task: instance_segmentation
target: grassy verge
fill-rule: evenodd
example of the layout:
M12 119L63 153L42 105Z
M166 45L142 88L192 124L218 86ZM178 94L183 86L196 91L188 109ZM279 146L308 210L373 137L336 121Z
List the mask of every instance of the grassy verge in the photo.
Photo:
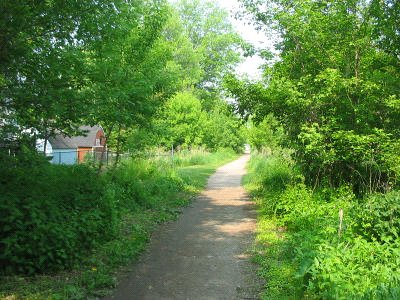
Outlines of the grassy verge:
M0 299L83 299L100 297L110 293L110 289L116 286L119 274L124 271L124 267L135 259L145 247L151 233L157 225L169 220L175 219L179 214L183 206L187 205L194 196L205 187L208 178L215 170L219 166L237 157L234 153L227 151L221 151L213 154L206 153L190 155L188 152L181 157L175 156L180 163L164 160L141 160L127 161L117 169L101 176L107 176L105 193L104 198L115 206L113 219L116 220L116 233L112 239L97 244L93 251L71 270L42 275L28 276L0 276Z
M267 157L260 155L253 155L248 166L248 173L244 179L245 188L256 202L257 208L257 231L255 247L253 257L254 262L260 266L258 274L265 281L264 291L262 295L263 299L297 299L296 282L296 266L293 261L293 249L288 234L287 229L274 214L274 205L284 189L286 184L290 181L291 175L291 164L288 159L280 156L281 155Z
M266 281L263 299L400 299L400 242L399 237L400 229L400 192L392 191L386 194L371 194L359 199L354 195L349 187L343 186L339 188L321 187L313 191L303 184L302 176L295 170L295 166L284 152L271 156L253 156L249 165L249 174L246 178L246 187L258 202L258 228L256 253L253 258L260 266L260 274Z

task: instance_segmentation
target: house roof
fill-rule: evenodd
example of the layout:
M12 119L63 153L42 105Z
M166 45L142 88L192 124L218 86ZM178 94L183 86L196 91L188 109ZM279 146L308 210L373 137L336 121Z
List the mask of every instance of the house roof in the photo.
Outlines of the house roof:
M51 143L53 149L75 149L79 147L91 147L95 146L97 132L103 129L99 126L82 126L78 128L85 133L83 134L85 135L69 137L61 134L54 137L49 138L49 142Z

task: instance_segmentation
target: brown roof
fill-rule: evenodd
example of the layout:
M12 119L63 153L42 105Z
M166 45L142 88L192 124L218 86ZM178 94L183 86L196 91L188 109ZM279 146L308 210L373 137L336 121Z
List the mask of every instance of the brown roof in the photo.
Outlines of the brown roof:
M96 135L98 131L103 129L99 126L81 126L79 129L84 132L84 135L78 136L69 137L61 134L54 137L49 138L49 141L53 149L75 149L79 147L87 147L89 148L95 146L96 140Z

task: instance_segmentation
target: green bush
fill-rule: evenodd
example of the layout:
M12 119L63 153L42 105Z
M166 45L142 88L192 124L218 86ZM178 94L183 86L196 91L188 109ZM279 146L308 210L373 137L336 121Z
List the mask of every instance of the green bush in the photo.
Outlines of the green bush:
M253 184L258 187L252 193L263 198L264 200L261 204L265 214L270 215L279 214L280 206L279 208L280 197L286 186L291 182L293 182L299 179L295 175L296 173L293 168L293 163L289 156L289 153L282 152L282 156L275 155L269 156L258 154L252 156L249 162L248 168L252 175L250 179Z
M294 259L298 267L297 276L301 278L304 286L298 286L298 290L303 290L304 296L315 296L326 299L396 299L390 295L396 295L400 276L399 243L398 239L386 238L385 243L379 243L377 239L368 240L356 233L361 224L376 224L371 227L380 230L381 234L386 237L397 228L395 208L389 209L390 204L398 196L392 197L388 196L385 204L380 201L382 196L371 196L368 200L369 206L358 206L350 187L344 187L335 190L331 189L320 190L313 192L302 185L289 185L280 198L283 211L281 220L287 228L294 251ZM341 230L339 233L339 210L344 211ZM375 214L370 216L371 207L375 207Z
M68 166L58 166L52 165L33 154L19 157L2 157L3 164L1 168L2 178L0 185L0 268L2 273L24 273L47 272L71 267L90 251L97 242L109 238L113 234L115 222L112 202L105 196L104 182L95 171L84 165Z
M205 185L209 176L214 172L215 168L237 157L233 150L222 150L216 153L203 153L207 163L203 165L191 165L180 167L173 163L170 158L155 157L144 159L125 159L115 168L107 169L100 173L85 165L73 166L53 166L37 155L25 154L21 157L11 157L7 154L0 158L0 185L0 298L33 299L71 299L96 298L104 296L116 285L116 273L138 256L145 246L156 225L166 221L175 219L181 210ZM201 157L199 152L185 153L185 164L198 163L197 159L189 159L193 156ZM36 277L34 273L44 273ZM61 272L56 272L62 269L68 269Z
M186 150L182 150L178 152L177 151L172 159L172 161L175 166L179 166L183 167L184 166L201 165L205 165L209 161L212 156L211 153L201 148L197 148L197 149Z
M252 158L249 167L251 184L255 183L257 187L255 195L260 199L260 220L267 218L277 227L268 230L278 232L276 240L264 240L264 233L260 231L258 239L267 245L261 252L269 253L286 270L293 270L279 275L274 270L277 264L267 257L257 259L263 264L261 272L268 282L266 298L278 298L357 299L398 299L400 295L400 243L399 239L400 217L400 192L396 191L385 194L372 194L364 199L357 199L350 185L335 189L328 187L313 190L300 182L299 177L290 162L282 157L271 156L267 157L258 155ZM343 211L343 218L340 226L339 211ZM279 288L285 281L285 289Z
M389 242L399 239L400 231L400 191L395 191L385 194L379 194L371 195L361 202L357 210L357 220L355 228L356 232L365 238L370 241Z
M230 148L238 153L243 151L245 141L242 134L242 121L234 114L230 105L220 99L213 99L214 104L211 111L206 111L202 106L202 101L197 97L193 91L184 91L177 94L166 102L153 120L153 124L157 137L153 139L153 145L161 145L165 147L171 147L187 149L194 147L205 147L210 151L214 152L221 148ZM142 145L143 141L142 135L134 131L128 140L139 138L138 143ZM146 137L145 140L150 138Z
M295 179L294 176L295 172L293 163L290 157L289 153L282 153L282 155L273 155L269 156L259 155L255 162L254 166L254 170L257 174L257 177L263 185L267 189L275 191L281 191L291 182ZM253 160L249 162L252 164Z
M316 256L310 269L310 279L307 286L307 294L317 295L321 298L328 299L399 299L400 293L400 276L399 272L400 266L400 244L398 240L395 244L381 244L377 242L369 242L359 236L346 242L335 244L325 242L320 245Z
M255 124L251 121L247 130L247 135L248 141L252 149L254 149L258 151L268 153L280 148L278 147L284 142L285 136L283 128L276 118L272 114L268 114L260 123Z
M374 129L368 134L357 133L352 130L337 130L337 128L322 128L316 124L303 127L299 137L302 142L298 149L298 155L297 160L306 176L308 183L323 186L323 183L327 183L333 187L337 187L343 184L350 184L358 195L375 192L384 192L396 186L399 173L400 156L398 139L391 134L387 133L383 130Z

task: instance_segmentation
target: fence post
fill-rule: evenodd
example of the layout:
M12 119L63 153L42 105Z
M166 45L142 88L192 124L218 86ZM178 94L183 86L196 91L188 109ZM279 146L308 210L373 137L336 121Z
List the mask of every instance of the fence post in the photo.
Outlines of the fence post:
M343 210L341 207L339 210L339 227L338 232L339 242L340 240L342 235L343 223Z

